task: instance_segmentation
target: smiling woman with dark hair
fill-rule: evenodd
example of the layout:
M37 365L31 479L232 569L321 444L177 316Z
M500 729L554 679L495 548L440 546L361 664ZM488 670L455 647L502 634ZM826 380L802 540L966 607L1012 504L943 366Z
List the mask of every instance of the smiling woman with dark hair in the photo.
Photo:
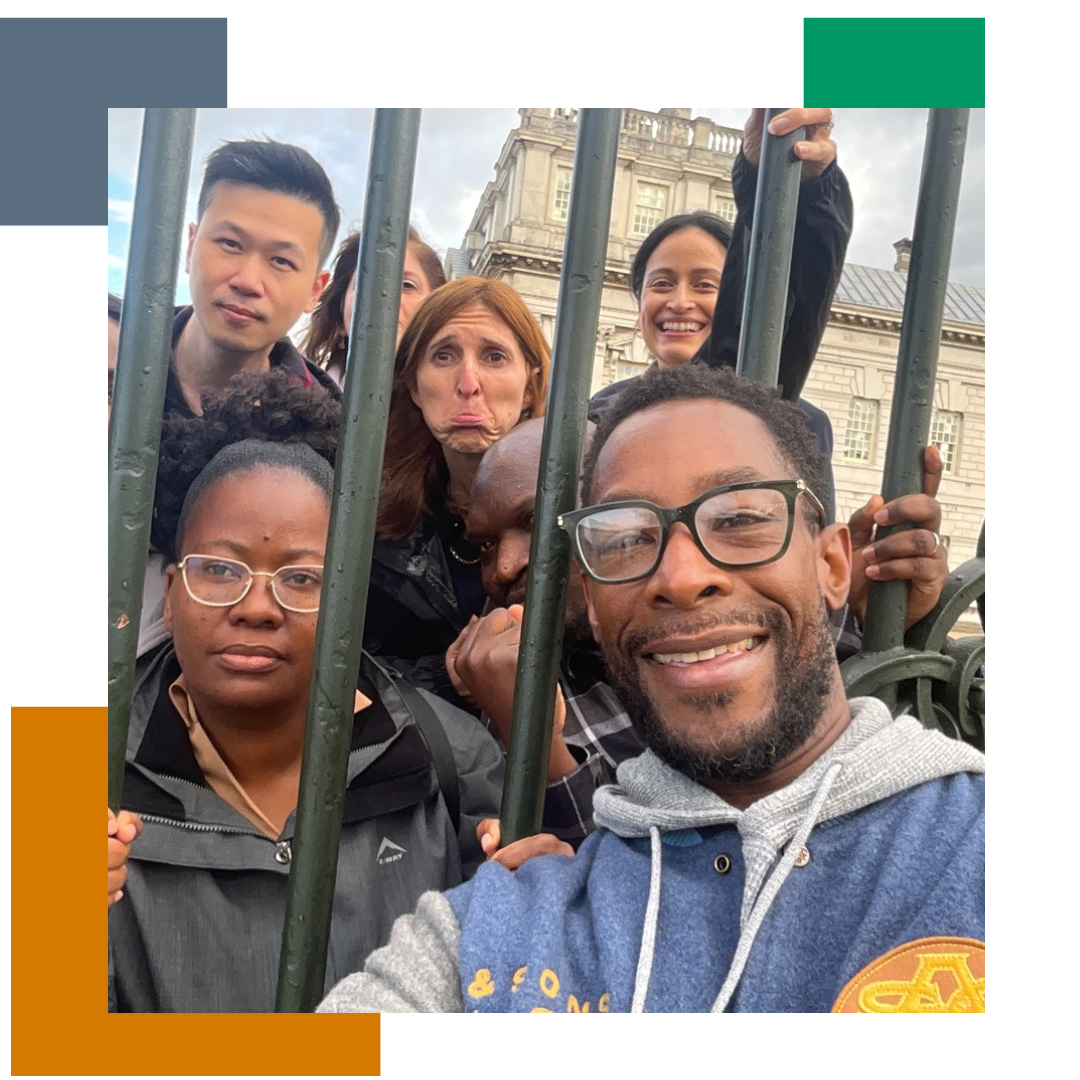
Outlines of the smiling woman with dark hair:
M739 214L734 226L704 209L682 214L660 222L643 241L631 265L630 288L638 307L638 329L653 361L650 367L669 368L698 360L715 367L736 367L759 158L764 125L764 110L753 110L747 121L742 144L730 177ZM799 197L778 381L784 397L797 403L824 454L831 455L834 435L827 413L799 397L824 332L851 231L852 206L846 178L837 165L830 109L788 110L786 124L806 126L805 141L794 143L794 152L804 163ZM603 388L590 400L588 418L598 423L614 399L632 380L626 379ZM830 521L835 517L834 486L830 470L829 484L820 492Z

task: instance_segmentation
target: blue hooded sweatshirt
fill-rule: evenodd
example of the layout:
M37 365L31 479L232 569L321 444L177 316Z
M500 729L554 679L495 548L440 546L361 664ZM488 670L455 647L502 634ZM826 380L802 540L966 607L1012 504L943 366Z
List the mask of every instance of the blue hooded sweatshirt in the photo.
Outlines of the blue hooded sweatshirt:
M852 723L831 748L793 783L741 811L647 753L618 767L618 785L599 790L593 807L599 829L574 856L534 858L513 874L490 862L470 882L446 894L425 894L415 915L398 919L390 944L370 956L363 972L342 981L320 1008L324 1011L758 1011L982 1011L984 1004L984 759L978 751L925 729L910 716L894 720L882 703L870 698L851 701Z

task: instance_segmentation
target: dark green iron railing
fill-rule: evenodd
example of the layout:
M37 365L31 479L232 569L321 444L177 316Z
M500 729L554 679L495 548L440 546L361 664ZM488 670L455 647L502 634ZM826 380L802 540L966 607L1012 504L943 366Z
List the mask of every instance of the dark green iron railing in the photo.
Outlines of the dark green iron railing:
M923 452L929 435L949 263L959 194L969 109L930 109L912 245L882 492L886 501L921 491ZM984 592L984 567L981 552L951 576L936 608L904 637L908 586L902 581L870 582L862 651L843 665L844 684L850 696L865 693L880 697L896 712L911 708L924 724L982 746L983 681L977 674L982 661L982 638L952 642L946 637L958 617ZM878 529L880 538L910 525Z
M143 592L168 367L175 292L194 130L194 109L147 109L143 126L109 430L109 523L108 702L109 724L109 806L116 811L120 805Z
M750 241L741 335L737 355L737 371L755 382L775 388L778 381L802 163L793 153L794 143L804 136L805 128L797 128L782 137L768 133L768 124L783 109L766 109L756 192L754 218Z
M331 523L327 555L327 591L320 616L279 980L278 1010L310 1010L322 994L346 769L386 424L419 117L415 110L379 110L373 136ZM574 505L605 260L620 110L581 111L540 476L502 817L504 843L539 828L564 615L568 546L555 523L559 514ZM110 806L118 807L169 344L169 335L193 126L192 110L147 110L110 436ZM976 558L951 576L936 609L903 638L905 589L871 584L867 651L843 665L848 693L876 693L917 711L924 723L982 745L984 695L982 638L950 642L946 633L973 600L983 607L983 538ZM904 319L898 386L886 462L885 499L919 490L966 123L966 110L931 110ZM799 132L776 138L765 133L738 367L751 378L776 385L800 166L790 149Z
M344 384L342 425L335 471L335 486L325 563L324 591L316 637L316 656L309 702L276 1005L278 1011L311 1011L322 998L341 826L343 802L382 467L420 117L420 110L376 110L356 280L356 295Z
M539 832L565 619L566 585L570 554L568 538L558 524L559 515L576 507L578 480L603 283L621 114L620 109L583 109L579 114L573 176L559 292L551 375L541 453L521 642L516 677L511 735L501 813L501 835L505 844Z

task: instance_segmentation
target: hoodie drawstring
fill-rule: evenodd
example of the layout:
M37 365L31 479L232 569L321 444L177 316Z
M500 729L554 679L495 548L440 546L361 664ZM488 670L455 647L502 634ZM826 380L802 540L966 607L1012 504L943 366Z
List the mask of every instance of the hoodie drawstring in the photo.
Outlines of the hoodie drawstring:
M662 851L659 827L651 826L649 830L651 846L650 887L645 914L641 945L635 980L634 992L630 1012L635 1013L643 1012L653 963L659 915Z
M822 808L833 783L843 769L843 762L839 760L830 764L824 774L818 789L802 822L789 843L782 858L762 889L742 930L728 975L711 1009L713 1013L723 1012L735 991L749 957L756 935L774 900L804 846Z

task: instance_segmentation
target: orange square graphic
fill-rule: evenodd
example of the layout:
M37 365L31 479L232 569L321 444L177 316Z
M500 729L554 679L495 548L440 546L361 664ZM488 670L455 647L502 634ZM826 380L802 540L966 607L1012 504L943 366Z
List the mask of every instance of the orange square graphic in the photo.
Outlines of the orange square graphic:
M108 708L11 708L12 813L26 813L26 820L12 833L11 916L11 1075L378 1075L380 1066L380 1020L378 1015L236 1014L109 1015L107 1011L107 966L99 950L107 942L106 922L100 911L100 856L90 856L100 845L99 806L92 794L107 785L104 760Z

